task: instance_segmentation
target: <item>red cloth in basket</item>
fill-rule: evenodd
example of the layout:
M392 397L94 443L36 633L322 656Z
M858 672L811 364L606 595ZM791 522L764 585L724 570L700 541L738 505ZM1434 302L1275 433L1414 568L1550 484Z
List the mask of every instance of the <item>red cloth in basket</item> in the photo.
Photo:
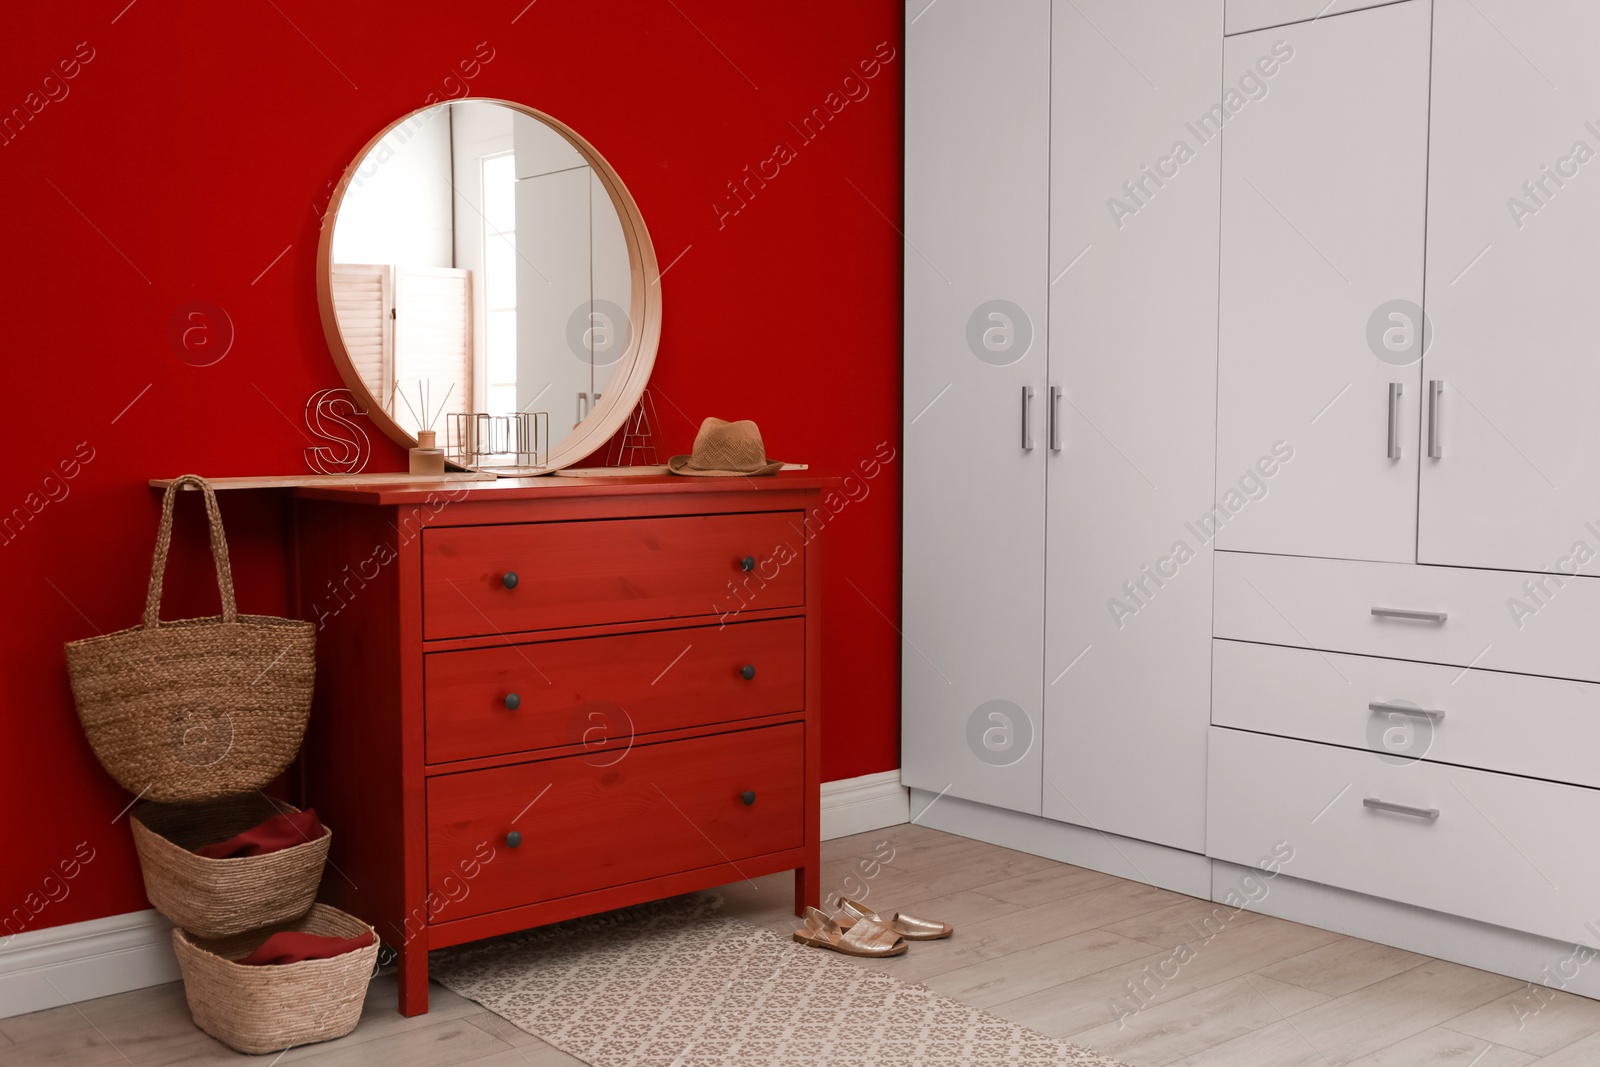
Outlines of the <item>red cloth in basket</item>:
M369 946L372 942L372 935L369 931L350 938L340 938L293 931L284 931L272 935L258 948L237 962L246 965L281 965L334 957Z
M327 831L312 808L301 812L276 815L251 828L224 841L199 847L194 850L197 855L212 859L218 859L259 856L321 838Z

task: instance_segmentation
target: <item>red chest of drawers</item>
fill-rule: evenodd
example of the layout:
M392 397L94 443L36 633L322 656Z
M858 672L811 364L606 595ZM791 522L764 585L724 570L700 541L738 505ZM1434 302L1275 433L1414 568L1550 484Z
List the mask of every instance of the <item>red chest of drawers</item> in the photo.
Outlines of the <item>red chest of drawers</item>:
M795 473L757 479L557 478L489 483L317 487L298 490L295 513L295 576L300 614L318 624L318 690L296 783L303 799L337 829L322 898L370 921L399 954L403 1014L427 1011L427 951L792 868L796 911L819 902L819 565L807 520L831 479Z

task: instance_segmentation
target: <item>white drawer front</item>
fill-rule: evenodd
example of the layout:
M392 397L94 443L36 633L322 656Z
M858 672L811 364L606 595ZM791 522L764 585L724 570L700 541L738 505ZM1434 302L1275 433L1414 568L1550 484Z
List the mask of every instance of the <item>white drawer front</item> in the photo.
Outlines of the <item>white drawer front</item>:
M1213 727L1209 752L1208 854L1217 859L1252 865L1284 841L1295 851L1282 870L1292 876L1573 943L1600 945L1600 850L1593 846L1600 819L1600 791L1424 762L1397 767L1370 753ZM1363 803L1368 799L1440 812L1434 819L1374 809Z
M1600 682L1600 579L1219 551L1215 556L1214 636L1225 638ZM1372 609L1442 614L1443 621L1374 615Z
M1416 758L1598 787L1600 780L1600 685L1589 683L1283 647L1214 640L1212 720L1215 725L1381 752L1403 761Z

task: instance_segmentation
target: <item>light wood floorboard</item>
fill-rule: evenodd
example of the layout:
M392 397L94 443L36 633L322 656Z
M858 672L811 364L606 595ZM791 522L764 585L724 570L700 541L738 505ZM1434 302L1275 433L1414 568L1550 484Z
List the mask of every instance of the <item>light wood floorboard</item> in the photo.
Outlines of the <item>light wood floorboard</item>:
M1112 924L1106 928L1112 932L1149 943L1158 947L1172 948L1178 945L1205 941L1225 927L1239 927L1262 917L1259 913L1234 910L1226 905L1184 897L1179 903Z
M1594 1034L1574 1043L1559 1051L1535 1061L1536 1067L1592 1067L1596 1064L1600 1064L1600 1034Z
M1431 959L1421 965L1235 1039L1181 1061L1186 1067L1255 1064L1346 1064L1403 1041L1461 1013L1455 1009L1482 1006L1519 985L1515 980Z
M909 824L824 843L822 893L856 897L886 915L897 911L956 923L958 933L948 941L914 944L904 958L850 962L875 968L1140 1067L1592 1067L1600 1063L1600 1003L1457 965L1214 903ZM0 1063L22 1067L151 1067L289 1063L320 1067L582 1067L580 1062L440 986L432 987L430 1014L409 1020L396 1013L396 977L385 973L372 982L359 1029L342 1039L252 1060L233 1053L193 1027L177 983L0 1020ZM720 888L726 912L785 936L793 929L791 876L784 873Z
M1427 962L1427 957L1356 938L1346 937L1333 943L1289 959L1260 971L1262 975L1317 991L1332 997L1342 996Z
M1417 1067L1424 1064L1442 1067L1524 1067L1535 1062L1535 1056L1441 1028L1433 1028L1354 1061L1349 1067Z
M1099 928L1041 944L1031 945L1008 954L938 974L923 981L927 986L963 1002L987 1008L1149 955L1152 946Z
M1073 1035L1070 1039L1126 1061L1160 1067L1191 1053L1194 1049L1222 1043L1329 1001L1326 995L1256 975L1250 974L1209 986L1166 1003L1155 1004L1145 1010Z
M1250 973L1263 966L1335 940L1339 935L1267 917L1251 924L1226 928L1209 943L1185 947L1186 955L1170 948L988 1009L994 1013L1055 1036L1068 1037L1172 1001L1186 995Z
M1537 1055L1550 1055L1587 1036L1600 1032L1600 1002L1547 988L1524 985L1511 994L1442 1024L1446 1029Z

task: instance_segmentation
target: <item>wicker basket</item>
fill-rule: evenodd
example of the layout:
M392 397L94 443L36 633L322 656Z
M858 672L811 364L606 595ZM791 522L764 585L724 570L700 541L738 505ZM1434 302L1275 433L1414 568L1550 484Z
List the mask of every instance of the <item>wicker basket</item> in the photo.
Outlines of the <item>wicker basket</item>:
M195 1023L207 1033L240 1052L257 1054L344 1036L357 1026L378 951L377 935L365 922L329 906L317 903L302 919L220 940L198 940L181 929L173 929L173 945L183 976L187 1002ZM372 931L372 945L329 959L279 965L252 966L232 962L249 954L273 933L289 930L346 938Z
M215 859L194 855L193 848L223 841L279 813L293 813L299 809L256 793L200 803L180 805L146 803L134 810L131 825L150 904L178 926L202 938L220 938L304 916L314 901L331 841L331 830L314 840L259 856Z
M165 495L142 624L130 629L66 644L66 658L79 716L93 751L109 774L128 791L160 802L196 801L247 792L269 783L290 763L300 747L312 699L315 629L311 622L238 614L223 528L214 492L201 477L186 475L173 481ZM162 581L169 550L175 499L186 485L203 490L221 601L221 616L169 622L159 620Z

